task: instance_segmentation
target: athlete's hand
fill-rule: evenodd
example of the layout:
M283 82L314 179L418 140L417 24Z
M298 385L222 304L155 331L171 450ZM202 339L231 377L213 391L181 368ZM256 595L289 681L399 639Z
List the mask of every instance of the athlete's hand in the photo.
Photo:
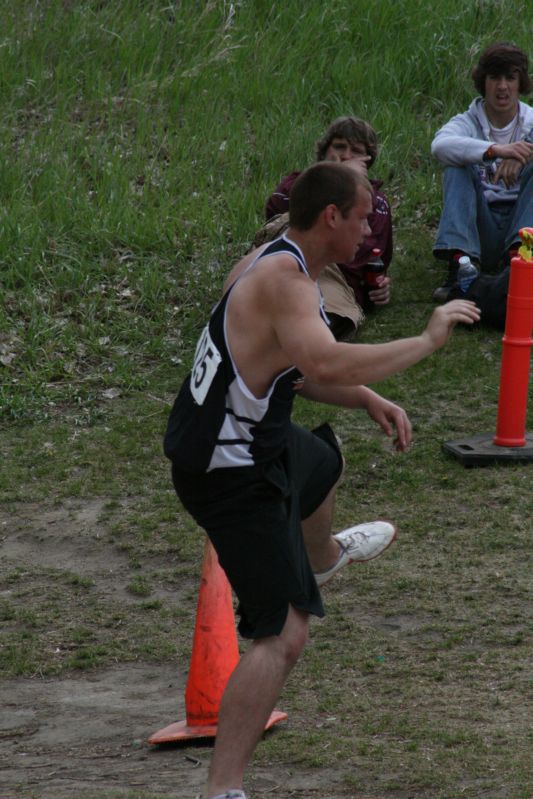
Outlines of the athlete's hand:
M465 300L453 300L435 309L422 336L428 338L431 343L433 351L443 346L450 337L456 324L461 323L470 325L480 320L480 312L475 303Z
M411 423L405 411L399 406L389 401L372 391L369 395L366 405L366 409L369 416L380 426L387 436L392 437L396 430L396 436L393 443L396 450L403 452L407 450L412 440L412 428Z

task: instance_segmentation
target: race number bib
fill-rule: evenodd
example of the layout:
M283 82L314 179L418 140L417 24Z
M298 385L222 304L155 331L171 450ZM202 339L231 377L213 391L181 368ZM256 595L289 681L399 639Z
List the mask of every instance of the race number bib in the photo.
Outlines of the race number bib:
M198 342L191 374L190 385L190 389L193 397L197 404L202 405L222 359L220 354L213 342L209 332L209 327L206 326Z

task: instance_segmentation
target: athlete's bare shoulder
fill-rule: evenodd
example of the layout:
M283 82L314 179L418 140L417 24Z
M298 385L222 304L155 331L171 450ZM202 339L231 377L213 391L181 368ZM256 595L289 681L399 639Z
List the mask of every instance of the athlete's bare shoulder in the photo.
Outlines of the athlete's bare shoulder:
M244 256L231 270L224 284L224 293L246 272L248 277L253 278L253 282L267 279L269 283L280 273L285 272L306 275L301 269L295 255L287 251L275 251L261 256L270 243L265 243ZM258 264L248 271L249 267L259 258Z
M234 265L224 283L223 290L225 293L241 275L246 270L268 245L268 242L249 252Z

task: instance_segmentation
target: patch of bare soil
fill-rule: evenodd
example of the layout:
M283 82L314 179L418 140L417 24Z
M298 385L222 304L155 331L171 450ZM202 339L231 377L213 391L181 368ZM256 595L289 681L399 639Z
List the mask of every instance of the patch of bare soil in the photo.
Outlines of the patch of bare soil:
M101 518L106 502L103 498L86 501L71 500L48 508L34 502L18 506L8 513L0 509L0 533L2 560L2 572L17 569L41 567L69 571L93 579L101 585L101 590L107 593L121 588L120 575L123 571L128 557L114 547L107 545L102 533Z
M21 679L5 681L0 687L0 787L3 797L38 797L42 799L69 799L98 796L127 796L132 791L147 791L147 795L177 799L192 799L203 795L211 749L210 742L195 742L191 745L152 747L146 740L153 732L185 716L183 697L185 677L169 666L125 665L82 676L57 679ZM248 782L251 795L285 797L334 797L342 794L330 793L336 777L328 770L311 774L297 770L292 774L285 768L255 768L251 769ZM281 728L266 734L280 734Z
M0 799L65 799L125 796L162 797L166 799L192 799L203 796L212 742L196 741L186 745L155 747L146 742L150 735L169 724L185 718L184 694L186 673L176 665L132 663L55 678L31 677L4 680L0 685ZM29 503L10 511L0 510L0 575L31 568L66 570L91 579L102 601L133 602L127 590L127 555L113 546L102 532L101 517L105 502L99 499L90 501L72 500L49 508ZM248 784L252 796L332 797L331 788L336 777L328 770L302 774L297 766L292 774L286 766L250 769ZM0 592L0 599L13 597L11 587ZM278 728L266 734L279 735ZM164 599L165 589L156 592Z

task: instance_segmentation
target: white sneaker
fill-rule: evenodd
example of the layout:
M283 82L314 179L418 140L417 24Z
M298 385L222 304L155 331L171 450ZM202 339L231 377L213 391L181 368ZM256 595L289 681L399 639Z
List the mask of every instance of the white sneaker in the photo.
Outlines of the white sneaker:
M246 799L245 793L241 790L233 790L233 789L221 794L216 795L213 799Z
M320 586L326 582L341 568L353 562L364 562L378 557L390 546L397 536L396 528L388 522L382 521L363 523L347 529L333 536L338 541L341 548L339 559L329 570L315 574L316 583Z

